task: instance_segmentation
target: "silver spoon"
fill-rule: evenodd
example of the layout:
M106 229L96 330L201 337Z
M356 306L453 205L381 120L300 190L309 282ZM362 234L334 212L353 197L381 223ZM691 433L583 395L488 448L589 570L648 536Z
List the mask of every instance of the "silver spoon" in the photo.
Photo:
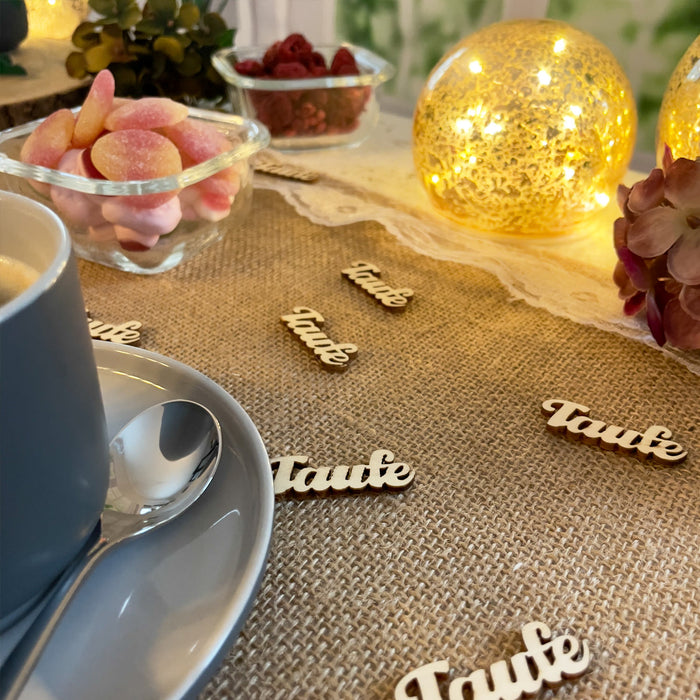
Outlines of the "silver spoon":
M0 669L0 696L5 700L15 700L21 693L67 607L102 555L118 544L147 532L179 515L199 497L210 483L221 456L221 431L218 421L207 408L191 401L175 400L155 405L136 416L110 442L110 481L105 505L97 530L99 537L86 547L55 584L43 608Z

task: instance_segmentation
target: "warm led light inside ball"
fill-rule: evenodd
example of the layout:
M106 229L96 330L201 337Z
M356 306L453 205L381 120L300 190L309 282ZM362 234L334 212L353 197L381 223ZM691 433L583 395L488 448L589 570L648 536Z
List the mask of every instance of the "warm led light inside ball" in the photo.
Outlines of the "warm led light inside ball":
M663 98L658 120L656 144L657 164L661 166L665 143L670 147L674 158L682 157L692 159L700 157L700 34L686 52L673 72Z
M444 214L478 231L515 235L548 236L571 232L581 227L611 199L631 160L636 133L636 109L629 82L611 52L593 37L561 22L550 20L520 20L494 24L466 38L450 50L431 73L418 100L413 127L413 154L418 174L434 205Z

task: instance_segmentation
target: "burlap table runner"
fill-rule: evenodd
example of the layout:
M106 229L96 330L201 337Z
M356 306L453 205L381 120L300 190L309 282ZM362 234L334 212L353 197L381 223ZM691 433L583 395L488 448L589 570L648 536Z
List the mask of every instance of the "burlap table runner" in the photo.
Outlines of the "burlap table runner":
M259 429L270 456L306 454L314 467L365 463L373 449L386 448L417 471L415 482L406 492L278 499L269 565L249 619L222 667L204 690L201 698L391 698L401 676L424 664L446 658L456 677L522 651L520 628L530 620L544 621L554 632L588 640L594 658L587 674L543 698L694 698L700 694L700 504L699 377L641 343L567 321L508 298L494 277L468 266L434 260L410 251L373 222L326 229L302 219L274 192L256 191L253 213L246 223L190 263L150 279L80 262L85 301L95 317L116 322L134 318L144 322L141 346L185 362L215 380L241 403ZM642 431L652 424L666 425L690 452L682 467L660 467L548 433L539 405L557 396L586 404L597 419ZM334 341L356 343L360 352L345 374L327 373L278 319L297 305L311 306L326 317L325 331ZM390 313L339 273L355 259L376 263L389 285L414 288L415 298L403 314Z

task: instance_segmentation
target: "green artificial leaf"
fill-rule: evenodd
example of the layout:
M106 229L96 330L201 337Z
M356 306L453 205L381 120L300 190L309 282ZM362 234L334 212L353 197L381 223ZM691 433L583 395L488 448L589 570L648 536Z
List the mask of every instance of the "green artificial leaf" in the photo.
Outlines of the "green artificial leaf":
M119 11L118 17L118 26L125 30L137 24L141 20L142 14L138 7L134 5L130 5Z
M146 4L150 12L155 17L161 20L166 24L174 21L177 15L178 7L177 0L148 0Z
M100 44L85 50L84 55L85 64L88 72L95 74L104 69L112 62L112 48L107 44Z
M163 54L175 63L180 63L183 61L185 53L185 47L180 43L176 37L168 36L161 36L156 38L153 44L154 51Z
M198 23L201 15L198 6L192 2L184 2L181 7L177 19L176 24L179 28L190 29Z
M70 77L77 79L83 79L88 75L86 61L83 53L79 52L71 52L66 59L65 65L67 73Z
M165 53L155 53L153 56L153 60L151 68L151 75L154 80L159 80L166 70L168 62Z
M136 91L137 81L136 74L133 68L124 64L120 64L109 67L115 78L115 93L119 96L134 96Z
M137 0L115 0L118 14L126 12L128 10L134 9L139 9L139 5Z
M200 12L200 16L208 12L210 5L210 0L193 0L197 6Z
M96 31L97 25L92 22L82 22L77 26L72 35L71 40L74 45L80 49L85 49L98 44L100 41L100 35L98 31Z
M182 62L177 67L178 72L182 75L187 76L195 76L201 69L203 64L201 55L195 51L187 51Z
M117 23L111 23L103 26L100 38L103 42L109 40L113 43L117 43L124 44L124 33Z
M115 18L118 12L117 5L115 0L89 0L88 5L89 3L90 8L100 15L106 17Z
M185 49L192 44L191 38L187 34L179 33L174 35L174 36L181 44Z
M203 15L202 20L202 24L209 32L214 37L215 37L227 30L227 26L224 20L219 14L210 12Z
M235 34L235 29L231 28L222 32L217 36L216 41L216 46L219 48L223 48L232 47L234 42Z
M157 19L150 18L140 20L135 26L135 30L144 34L151 36L158 36L163 34L165 29L165 25Z
M149 56L152 52L152 48L150 44L148 44L137 42L133 42L129 44L127 51L132 55L137 57L140 56Z
M13 63L13 61L9 53L0 53L0 75L27 75L27 71L21 66Z

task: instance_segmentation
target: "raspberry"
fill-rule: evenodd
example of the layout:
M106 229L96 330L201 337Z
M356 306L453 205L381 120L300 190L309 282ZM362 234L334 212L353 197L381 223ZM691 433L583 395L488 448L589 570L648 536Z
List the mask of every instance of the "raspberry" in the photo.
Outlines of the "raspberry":
M272 74L275 78L284 79L295 79L304 78L309 76L309 72L301 62L286 62L284 63L278 63L274 68Z
M253 103L258 117L268 128L273 136L277 136L290 126L294 117L294 112L292 103L288 96L283 93L261 91L251 92L253 99Z
M358 127L358 119L371 95L371 87L292 90L284 92L250 91L250 99L258 117L268 128L273 137L282 136L289 137L346 133ZM238 63L235 67L240 74L264 78L287 79L300 79L312 77L356 75L361 74L352 53L344 46L336 51L329 70L322 54L315 50L302 34L294 33L283 40L275 42L267 49L261 62L249 60Z
M258 77L264 75L264 68L261 62L252 59L248 59L243 61L237 62L234 66L234 68L239 74L254 77Z
M328 71L324 57L320 52L314 51L309 54L302 57L302 61L307 68L315 75L322 75L327 74ZM323 72L319 72L321 68Z
M278 58L279 62L296 62L312 54L313 48L303 35L298 33L292 33L279 45Z
M359 70L353 56L348 49L342 47L336 51L331 66L330 71L332 75L359 75Z
M263 57L262 61L265 72L270 73L278 61L278 55L280 46L282 42L279 41L272 44L266 51Z

